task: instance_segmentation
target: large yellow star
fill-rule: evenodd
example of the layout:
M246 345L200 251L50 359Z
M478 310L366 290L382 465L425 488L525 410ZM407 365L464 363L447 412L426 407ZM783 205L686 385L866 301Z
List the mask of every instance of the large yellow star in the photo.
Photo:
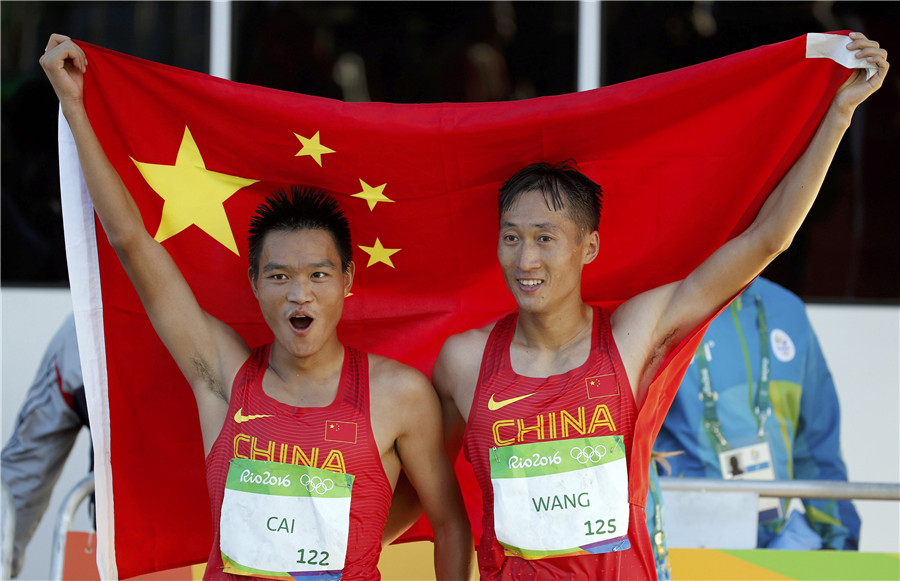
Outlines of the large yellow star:
M352 197L357 197L367 201L370 211L373 211L375 206L379 202L395 202L387 197L382 193L387 184L386 183L376 187L369 186L368 184L361 179L359 179L363 191L352 195Z
M402 249L390 249L384 248L382 244L377 237L373 247L361 246L358 247L370 255L367 267L371 267L372 265L380 262L384 263L393 268L395 268L390 258L392 255L401 250Z
M148 184L164 201L161 220L155 239L160 243L194 224L235 254L239 253L223 204L230 197L239 190L258 181L207 170L198 148L187 126L174 165L162 165L145 163L132 159Z
M306 138L296 133L295 136L299 139L303 146L302 149L294 156L301 156L308 155L312 157L321 168L322 162L321 156L324 154L333 153L333 150L320 144L319 132L318 131L310 138Z

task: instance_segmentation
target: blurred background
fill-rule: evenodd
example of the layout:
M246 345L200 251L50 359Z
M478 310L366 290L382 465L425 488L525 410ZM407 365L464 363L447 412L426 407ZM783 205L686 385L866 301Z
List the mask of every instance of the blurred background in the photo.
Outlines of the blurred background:
M230 2L232 36L230 79L313 95L356 101L421 102L509 100L576 91L579 2ZM37 63L50 32L58 32L131 55L202 72L210 72L210 2L27 2L3 1L2 14L2 285L67 285L56 166L56 100ZM824 191L791 249L766 274L806 299L896 302L900 295L900 269L890 266L898 249L895 222L900 204L896 191L900 173L900 76L894 73L886 86L862 107L830 171ZM900 41L900 2L716 2L601 2L600 79L603 86L682 67L811 32L851 29L863 31L890 49L892 41Z
M230 62L225 75L236 81L349 101L425 102L513 100L577 91L579 26L585 5L568 1L488 2L216 2L230 14ZM0 257L3 360L3 442L8 439L16 413L51 335L70 309L60 202L56 138L58 103L37 62L52 31L131 55L200 72L210 72L212 2L37 2L4 0L0 5L0 108L2 135ZM884 87L860 108L828 174L823 191L792 246L764 274L812 303L810 313L835 377L844 411L843 446L851 481L900 481L898 416L900 411L900 270L897 266L900 165L900 71L894 70ZM900 2L622 2L600 2L599 79L603 86L678 68L813 32L859 29L898 57L900 53ZM21 579L46 579L52 517L62 494L87 472L87 433L80 438L47 515L29 549ZM862 550L900 553L897 503L858 503L863 522ZM879 421L869 420L877 408Z

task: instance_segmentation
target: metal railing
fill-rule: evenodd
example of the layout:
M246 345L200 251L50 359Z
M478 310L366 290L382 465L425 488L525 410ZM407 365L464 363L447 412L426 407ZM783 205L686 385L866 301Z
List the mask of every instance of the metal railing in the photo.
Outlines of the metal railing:
M900 501L900 484L890 483L863 483L836 481L802 480L778 481L734 480L723 480L719 479L660 477L660 486L663 491L726 492L752 492L764 497L803 498L815 499ZM62 581L67 534L78 507L94 490L93 474L88 474L67 495L59 511L55 528L50 577L51 581ZM12 532L6 532L11 519L7 510L4 519L4 529L3 566L8 580L7 560L11 557ZM8 489L4 486L4 505L7 501ZM8 506L13 506L10 500Z
M660 486L663 491L669 490L703 492L753 492L762 497L850 500L873 500L900 501L900 483L863 483L839 481L807 480L781 480L771 481L749 480L724 480L709 478L660 477Z
M69 531L76 512L81 503L94 492L94 476L91 472L75 485L66 496L59 510L54 532L53 549L51 554L50 581L62 581L65 557L67 535Z
M4 480L2 483L2 565L0 565L0 579L7 580L11 578L12 570L12 562L15 539L15 506L11 491L7 484Z

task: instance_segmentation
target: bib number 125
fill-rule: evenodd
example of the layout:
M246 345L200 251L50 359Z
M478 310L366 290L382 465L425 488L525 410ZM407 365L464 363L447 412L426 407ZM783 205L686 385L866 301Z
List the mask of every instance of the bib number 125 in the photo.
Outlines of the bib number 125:
M587 528L586 535L605 534L615 533L617 529L615 522L615 517L607 520L599 519L592 521L588 520L584 524Z

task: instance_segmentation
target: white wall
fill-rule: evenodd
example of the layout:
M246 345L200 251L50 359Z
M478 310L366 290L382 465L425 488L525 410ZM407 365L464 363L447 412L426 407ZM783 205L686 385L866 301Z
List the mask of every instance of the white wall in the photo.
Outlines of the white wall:
M834 379L841 407L841 446L850 481L900 483L900 308L892 306L860 306L808 305L808 312ZM876 552L900 553L900 503L885 501L854 501L862 521L860 550Z
M851 480L864 482L900 482L900 307L810 305L809 312L835 379L842 408L842 449ZM45 347L71 308L68 290L4 289L2 293L2 360L2 441L6 443L11 433L16 415L34 375ZM50 506L27 551L21 579L47 579L54 517L64 495L87 472L89 439L83 431L63 472ZM900 553L900 502L856 501L863 523L861 538L862 551ZM83 507L78 513L74 528L87 531L90 525Z

